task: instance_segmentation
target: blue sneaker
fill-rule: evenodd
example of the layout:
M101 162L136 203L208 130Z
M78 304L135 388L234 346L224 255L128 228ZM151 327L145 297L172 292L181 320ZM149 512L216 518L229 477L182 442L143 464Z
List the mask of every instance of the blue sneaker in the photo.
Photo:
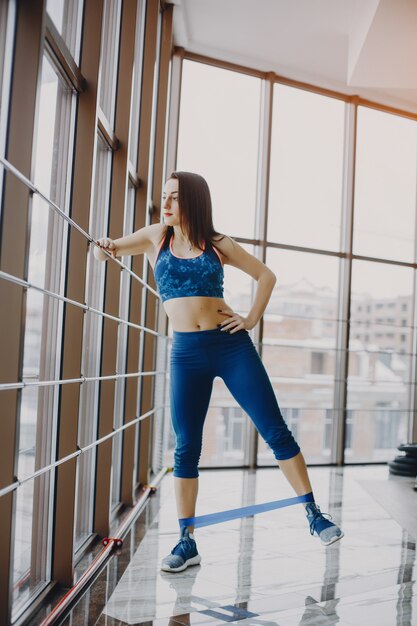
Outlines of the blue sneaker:
M190 535L188 527L182 527L180 531L180 538L178 542L172 550L171 553L162 560L161 567L162 571L176 572L183 571L189 566L199 564L201 560L201 557L198 553L196 543L194 539Z
M322 544L327 546L342 538L344 535L343 531L335 524L324 518L325 514L332 518L331 514L321 513L319 506L318 506L313 502L307 504L305 508L307 518L310 528L310 534L319 536Z

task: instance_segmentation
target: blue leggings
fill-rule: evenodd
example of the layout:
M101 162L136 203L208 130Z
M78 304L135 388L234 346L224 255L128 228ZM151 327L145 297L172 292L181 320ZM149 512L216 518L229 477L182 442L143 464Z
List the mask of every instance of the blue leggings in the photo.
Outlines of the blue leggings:
M289 459L301 452L280 411L274 391L262 361L247 330L242 329L233 333L216 329L186 332L174 330L171 354L170 391L172 425L176 436L176 445L174 455L174 476L182 478L198 478L198 465L201 453L203 426L208 409L215 376L222 378L231 393L238 403L253 421L258 431L272 450L277 460Z

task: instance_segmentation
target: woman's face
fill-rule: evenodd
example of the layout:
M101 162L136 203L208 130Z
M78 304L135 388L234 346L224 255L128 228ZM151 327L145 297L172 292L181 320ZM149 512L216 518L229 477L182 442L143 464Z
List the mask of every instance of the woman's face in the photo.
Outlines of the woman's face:
M176 179L169 179L165 184L162 196L162 206L164 221L167 225L174 226L180 224L178 197L178 189L179 181Z

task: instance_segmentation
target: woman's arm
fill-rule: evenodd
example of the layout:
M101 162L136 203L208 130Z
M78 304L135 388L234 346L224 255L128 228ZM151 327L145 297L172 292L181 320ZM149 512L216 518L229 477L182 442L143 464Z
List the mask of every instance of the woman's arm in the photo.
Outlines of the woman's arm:
M101 238L99 241L102 248L111 253L113 257L140 254L147 252L152 245L155 238L161 239L164 225L160 223L156 223L142 228L129 235L113 240L109 238ZM101 261L107 260L108 256L104 254L101 250L95 247L94 250L94 256Z
M246 318L240 318L246 320L245 327L250 329L256 325L262 316L266 308L277 280L275 274L263 263L258 259L249 253L235 241L229 237L225 237L220 242L216 242L216 247L218 247L225 257L225 263L229 264L240 269L254 278L258 283L257 289L254 302ZM233 321L229 319L223 322L222 325Z
M116 256L121 256L141 254L145 253L153 244L153 240L160 234L162 237L162 231L165 225L159 223L146 226L129 235L113 240L116 247Z
M256 325L262 316L266 308L277 280L275 274L270 275L270 274L263 273L258 280L258 284L254 302L247 316L247 319L252 329Z

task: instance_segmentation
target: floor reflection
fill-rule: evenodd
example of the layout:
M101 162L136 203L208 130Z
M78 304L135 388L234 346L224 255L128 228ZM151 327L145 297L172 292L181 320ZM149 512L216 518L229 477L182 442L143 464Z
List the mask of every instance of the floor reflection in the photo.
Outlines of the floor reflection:
M411 626L417 623L415 583L415 538L389 514L388 508L372 497L371 482L388 481L388 470L384 467L309 468L316 501L345 532L345 538L327 547L322 546L317 538L311 537L302 504L195 530L197 545L202 558L201 564L176 574L160 571L159 563L177 541L178 532L172 475L164 478L155 501L137 543L134 531L119 555L114 557L100 580L106 591L99 601L90 589L88 606L79 603L65 624L90 623L87 613L101 601L100 616L94 623L108 626L130 624L183 626L234 623L249 625L306 626L356 625ZM293 496L281 472L268 469L255 471L201 472L198 515ZM417 498L410 481L409 500ZM361 485L361 480L370 480L365 490Z

